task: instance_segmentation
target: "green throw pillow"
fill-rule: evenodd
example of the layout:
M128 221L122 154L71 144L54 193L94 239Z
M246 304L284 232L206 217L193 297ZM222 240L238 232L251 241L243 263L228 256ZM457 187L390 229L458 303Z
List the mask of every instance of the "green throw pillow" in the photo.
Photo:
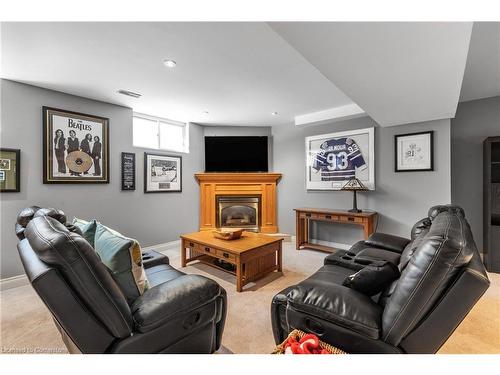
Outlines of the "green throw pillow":
M149 285L146 276L144 268L142 264L142 252L139 244L136 240L128 238L98 222L95 234L95 249L102 261L106 266L124 294L128 302L131 303L148 289Z
M97 224L96 220L87 221L82 219L76 218L76 216L73 220L72 224L78 227L82 232L83 236L91 246L95 248L95 234L97 226Z

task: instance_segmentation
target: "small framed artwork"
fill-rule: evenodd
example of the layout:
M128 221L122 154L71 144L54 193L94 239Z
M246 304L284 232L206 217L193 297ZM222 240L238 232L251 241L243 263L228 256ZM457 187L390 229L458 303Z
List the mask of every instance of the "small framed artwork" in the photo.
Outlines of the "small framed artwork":
M341 190L345 183L353 178L357 178L370 190L375 190L375 166L374 143L374 127L361 129L344 131L314 136L306 137L305 141L306 163L306 190Z
M144 193L177 192L182 192L182 158L179 156L144 153Z
M395 172L406 172L429 171L434 171L433 152L433 131L427 131L425 132L413 133L407 134L395 135Z
M121 154L121 169L122 185L121 189L126 191L135 190L136 167L135 160L135 153L123 152Z
M20 149L0 148L0 192L20 192Z
M43 107L43 184L50 184L60 183L64 184L99 183L109 183L109 119L102 117L47 107Z

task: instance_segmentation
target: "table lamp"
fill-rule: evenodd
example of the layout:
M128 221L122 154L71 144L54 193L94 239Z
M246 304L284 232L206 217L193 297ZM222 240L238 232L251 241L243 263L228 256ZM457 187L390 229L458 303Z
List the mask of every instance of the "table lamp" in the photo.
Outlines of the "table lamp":
M341 190L348 191L353 191L353 208L347 211L350 212L359 213L363 211L357 208L357 191L366 191L368 190L359 179L358 179L354 177L349 180L342 186Z

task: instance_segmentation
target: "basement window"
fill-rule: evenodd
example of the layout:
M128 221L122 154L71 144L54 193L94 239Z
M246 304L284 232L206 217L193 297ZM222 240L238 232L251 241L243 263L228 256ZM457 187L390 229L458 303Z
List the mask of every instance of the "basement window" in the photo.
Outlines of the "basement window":
M137 147L178 152L185 153L189 153L189 124L143 114L133 113L133 146Z

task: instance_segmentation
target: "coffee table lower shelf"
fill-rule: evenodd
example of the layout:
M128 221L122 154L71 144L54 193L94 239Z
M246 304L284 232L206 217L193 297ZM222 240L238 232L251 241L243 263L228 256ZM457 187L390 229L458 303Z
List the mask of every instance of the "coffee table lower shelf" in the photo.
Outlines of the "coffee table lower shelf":
M202 263L208 265L225 272L229 273L233 275L236 275L236 271L233 271L220 266L213 262L218 259L206 255L202 255L195 259Z

